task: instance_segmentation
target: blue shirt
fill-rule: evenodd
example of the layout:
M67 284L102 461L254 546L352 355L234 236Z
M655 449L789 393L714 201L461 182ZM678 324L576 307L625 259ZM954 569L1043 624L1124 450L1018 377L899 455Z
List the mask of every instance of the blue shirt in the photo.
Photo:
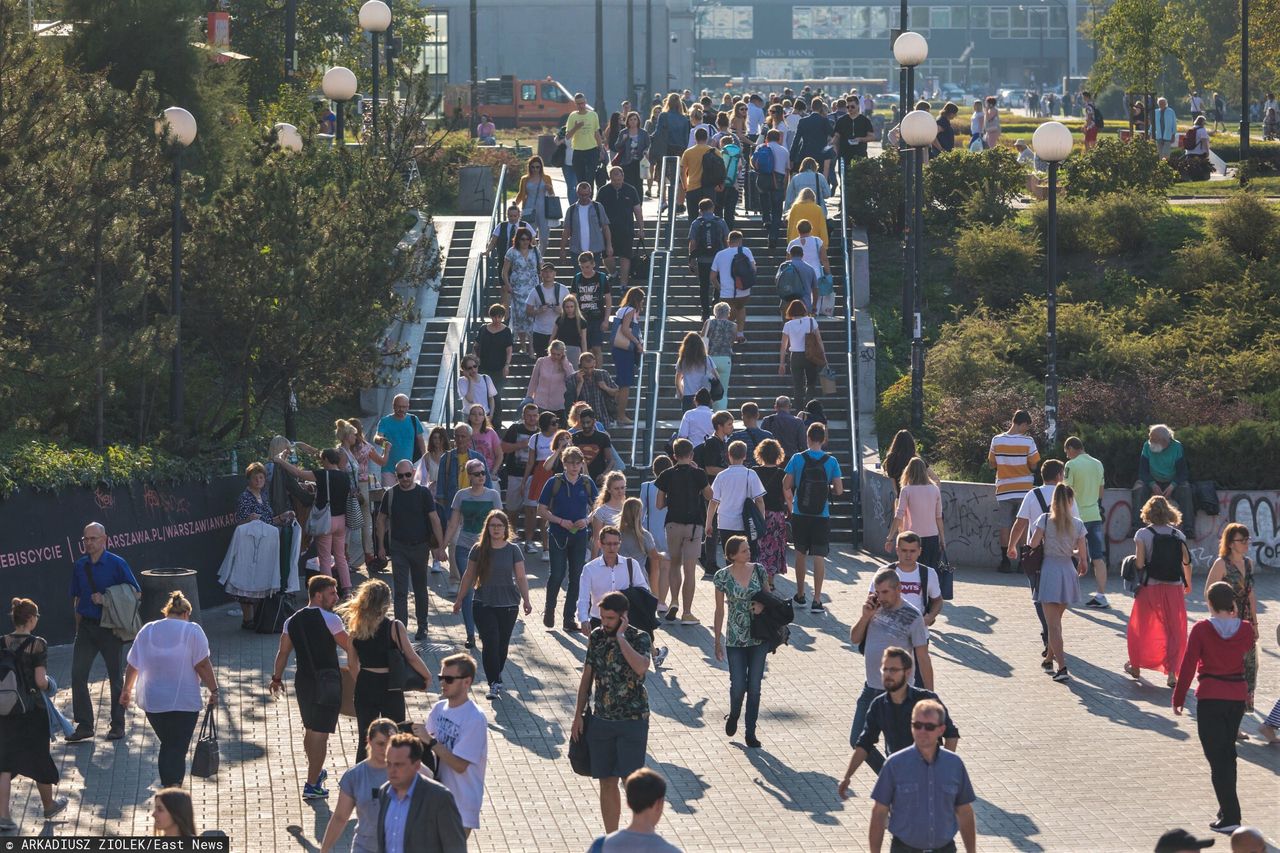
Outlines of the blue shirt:
M388 788L389 801L386 812L384 825L385 841L385 853L406 853L406 827L412 799L418 779L417 773L403 798L399 798L393 786Z
M938 749L932 764L926 762L918 749L914 745L889 756L881 770L870 797L876 802L890 808L889 831L893 837L913 847L928 849L941 847L953 840L959 829L955 811L958 806L970 804L976 799L966 768L959 756L942 748Z
M816 461L821 458L825 451L806 450L793 456L786 465L785 473L792 476L795 486L793 497L793 513L801 514L798 508L799 502L799 489L805 464L804 460L807 455ZM841 476L841 468L833 455L829 455L823 467L829 484ZM830 517L830 499L828 498L819 517Z
M577 481L572 483L563 475L556 475L546 482L539 497L539 504L547 507L553 516L570 521L577 521L586 519L590 513L591 504L595 499L597 490L587 476L581 474ZM559 539L567 539L570 535L564 528L557 525L551 525L548 530ZM590 529L590 525L571 535L586 538ZM553 501L552 496L553 489L556 493Z
M393 415L385 415L378 421L377 431L392 443L386 452L388 456L381 470L385 473L393 473L398 462L406 460L412 461L415 448L416 436L423 434L423 428L421 422L415 415L408 414L402 419L398 419Z
M95 620L102 619L102 606L93 602L91 594L95 591L101 593L111 586L127 583L140 591L140 586L128 565L123 558L109 551L104 551L99 560L93 563L88 555L81 556L74 566L70 586L70 595L77 599L76 612L82 616ZM86 566L92 574L93 587L91 587L86 576Z

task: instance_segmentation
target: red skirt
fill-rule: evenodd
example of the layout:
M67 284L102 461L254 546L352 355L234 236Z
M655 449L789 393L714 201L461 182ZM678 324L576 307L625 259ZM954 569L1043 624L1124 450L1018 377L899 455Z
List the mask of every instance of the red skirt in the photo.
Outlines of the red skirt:
M537 504L545 484L554 476L553 472L547 470L542 462L536 462L532 474L529 478L530 482L528 494L528 500L535 504Z
M1158 670L1167 674L1177 674L1186 647L1187 631L1186 605L1182 585L1151 583L1138 589L1130 615L1127 633L1129 662L1137 668Z

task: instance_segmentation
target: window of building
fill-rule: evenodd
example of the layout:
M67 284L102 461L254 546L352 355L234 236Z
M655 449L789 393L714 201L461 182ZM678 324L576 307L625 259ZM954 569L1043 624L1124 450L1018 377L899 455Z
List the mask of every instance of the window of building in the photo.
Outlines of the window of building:
M711 6L702 8L700 22L701 38L718 39L748 40L753 38L753 6Z
M1061 40L1067 36L1067 10L1061 6L1047 6L1042 3L1033 5L1028 4L1004 7L972 7L974 27L988 26L990 38L997 39L1017 38L1022 39L1052 38ZM979 21L979 12L989 13L989 23Z
M896 15L896 11L883 6L792 6L792 39L797 40L886 39L889 34L891 14Z
M428 77L431 94L442 97L448 79L449 65L449 50L448 46L449 28L449 13L445 10L430 9L422 14L422 19L429 29L427 39L422 48L415 71Z

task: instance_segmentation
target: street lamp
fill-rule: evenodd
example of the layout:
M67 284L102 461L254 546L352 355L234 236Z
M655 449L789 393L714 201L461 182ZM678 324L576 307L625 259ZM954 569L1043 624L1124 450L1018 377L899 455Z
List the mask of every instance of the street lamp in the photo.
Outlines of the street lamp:
M281 149L290 153L300 153L304 144L300 133L295 125L288 123L277 123L273 129L276 135L276 141Z
M923 394L924 350L922 330L922 298L920 280L920 270L923 248L923 165L929 148L937 137L938 127L933 115L926 110L914 110L904 116L900 124L900 138L912 151L915 166L913 222L911 229L913 244L910 261L910 283L912 299L912 349L911 354L912 386L912 407L911 420L912 428L918 435L923 423Z
M391 8L382 0L368 0L359 9L359 24L361 29L370 33L372 42L372 97L373 101L372 112L372 129L373 143L376 147L378 137L379 64L379 50L378 46L379 34L384 32L391 26Z
M336 103L335 140L336 145L344 145L344 112L345 102L349 100L355 95L357 88L357 80L355 74L348 68L341 66L335 66L325 73L322 82L322 90L325 96Z
M907 113L907 106L914 102L914 68L926 60L928 53L928 44L923 36L913 31L905 31L894 40L893 51L896 60L900 66L899 145L903 191L902 217L904 221L902 311L903 335L912 335L911 316L913 308L913 298L909 286L907 273L912 252L912 238L911 227L906 222L912 201L911 172L905 149L907 145L901 134L901 122Z
M172 180L174 188L172 215L171 261L171 313L175 320L171 375L170 416L175 432L181 430L185 389L181 348L181 244L182 222L182 154L194 141L197 134L197 121L188 110L176 106L165 109L155 125L156 136L173 143L174 149Z
M1046 434L1051 448L1057 439L1058 385L1056 358L1057 234L1057 218L1056 201L1058 165L1072 153L1073 141L1070 130L1060 122L1050 121L1040 125L1033 134L1032 148L1036 156L1047 163L1049 184L1047 193L1048 217L1046 236L1047 299L1047 370L1045 400Z

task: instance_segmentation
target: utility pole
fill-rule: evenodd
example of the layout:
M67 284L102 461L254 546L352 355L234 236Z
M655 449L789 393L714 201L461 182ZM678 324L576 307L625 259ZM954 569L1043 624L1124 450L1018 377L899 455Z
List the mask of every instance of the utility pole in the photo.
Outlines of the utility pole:
M646 36L646 61L645 65L646 83L646 94L650 99L655 91L653 72L654 58L653 25L653 0L645 0L646 10L645 32ZM640 110L642 116L646 116L650 104L644 103L645 110Z
M474 127L477 119L477 99L479 82L478 45L478 0L470 0L469 9L469 31L471 67L470 72L471 80L470 115L468 121L468 127Z
M627 72L627 81L625 93L625 98L637 101L635 93L635 55L634 32L634 17L635 11L634 0L627 0L626 4ZM643 115L648 115L642 110L642 105L637 102L633 107ZM623 116L624 125L627 117Z
M284 68L286 80L292 81L297 71L296 38L297 14L297 0L286 0L285 7L284 30Z
M1241 112L1240 135L1240 160L1242 164L1248 159L1250 139L1249 105L1249 0L1241 0L1241 31L1240 35L1241 49Z
M594 108L600 118L602 127L608 116L605 97L604 74L604 43L603 20L603 0L595 0L595 66L596 78Z

